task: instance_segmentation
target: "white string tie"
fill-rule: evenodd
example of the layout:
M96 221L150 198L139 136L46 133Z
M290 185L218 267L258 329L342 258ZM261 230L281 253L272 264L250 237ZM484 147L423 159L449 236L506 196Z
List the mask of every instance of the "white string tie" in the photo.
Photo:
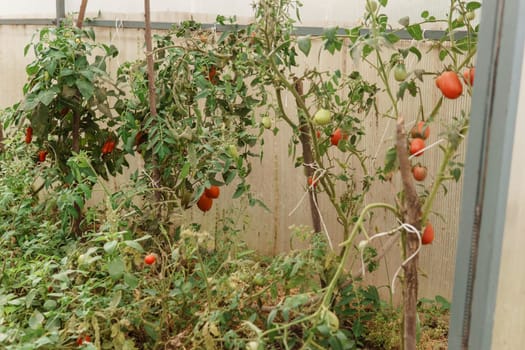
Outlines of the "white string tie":
M425 151L431 148L444 141L445 141L445 139L441 139L437 141L428 146L427 146L419 151L409 156L409 160L410 160L415 157L421 154Z

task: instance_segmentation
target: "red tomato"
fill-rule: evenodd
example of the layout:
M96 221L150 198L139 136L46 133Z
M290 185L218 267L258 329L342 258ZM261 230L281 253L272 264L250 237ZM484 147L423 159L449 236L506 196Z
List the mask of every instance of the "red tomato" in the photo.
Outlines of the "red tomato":
M209 68L208 75L207 79L214 85L218 84L217 83L217 76L216 78L217 73L217 69L215 65L213 65Z
M109 153L113 152L113 149L114 151L116 145L116 141L112 140L110 140L108 148Z
M102 148L102 154L104 155L112 152L114 149L116 145L116 141L109 139L104 143L104 144Z
M418 164L419 165L414 166L412 169L413 176L416 181L424 181L427 175L427 168Z
M25 137L25 142L28 144L32 142L33 130L33 129L30 125L28 128L27 126Z
M144 259L144 263L147 265L151 265L155 263L156 261L156 256L153 254L147 254Z
M411 129L411 134L412 138L418 138L427 139L430 135L430 129L428 125L426 125L426 123L422 121L421 120L418 124Z
M135 139L135 146L138 146L142 144L147 141L148 135L146 132L140 131L136 134Z
M48 153L46 150L40 150L38 153L38 161L40 162L44 162L46 159L46 157Z
M84 342L91 342L91 339L89 335L87 335L83 337L81 336L78 338L77 338L76 342L78 346L80 346L84 344Z
M420 151L425 148L425 144L424 140L419 138L416 138L411 141L409 150L411 155L421 156L424 153Z
M455 99L462 95L463 87L456 73L451 71L444 71L436 80L436 85L441 91L443 95L447 98L451 99Z
M215 199L219 197L220 193L220 188L217 186L210 186L209 188L205 189L205 190L204 194L208 197L212 199Z
M198 208L202 211L205 212L206 212L210 210L213 204L213 199L210 198L203 193L199 199L197 203Z
M471 67L463 72L464 81L472 86L473 86L474 82L475 71L475 67Z
M108 141L106 141L103 145L101 150L102 154L103 155L104 155L108 153L109 145Z
M434 230L432 225L429 221L426 226L423 232L422 237L422 244L424 245L432 243L432 242L434 239Z
M342 132L343 131L339 128L337 128L331 136L330 140L332 145L337 146L341 139L347 139L348 137L348 135Z

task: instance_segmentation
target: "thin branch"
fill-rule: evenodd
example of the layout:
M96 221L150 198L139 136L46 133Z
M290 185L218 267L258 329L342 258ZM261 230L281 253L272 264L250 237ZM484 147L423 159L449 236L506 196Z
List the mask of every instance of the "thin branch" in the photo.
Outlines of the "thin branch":
M405 209L403 214L404 222L413 226L419 231L421 228L421 205L419 199L411 173L411 168L407 150L406 134L404 124L404 120L402 116L398 116L397 127L397 138L396 147L405 198ZM418 256L416 255L403 267L405 272L404 281L405 285L403 299L404 314L403 347L404 350L416 350L416 336L417 314L416 309L417 305L418 283ZM415 234L404 234L405 256L412 256L419 246L419 239Z

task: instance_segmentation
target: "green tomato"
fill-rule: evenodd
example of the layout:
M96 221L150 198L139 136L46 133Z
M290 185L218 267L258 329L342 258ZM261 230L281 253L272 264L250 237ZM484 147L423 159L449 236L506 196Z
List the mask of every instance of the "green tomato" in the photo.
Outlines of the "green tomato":
M460 14L457 19L457 22L461 24L464 23L464 16Z
M469 11L465 14L465 18L470 21L474 20L476 16L474 11Z
M394 77L396 81L401 82L405 80L407 78L408 74L407 72L404 64L401 63L397 65L394 70Z
M262 126L263 125L266 129L270 129L272 124L271 121L270 117L268 117L266 116L261 119Z
M329 124L331 121L331 113L327 109L321 108L315 114L313 119L315 124L321 126Z
M253 283L257 286L261 286L265 285L266 281L262 274L261 273L257 273L254 278L253 281Z
M239 158L239 154L236 146L231 144L227 146L226 149L227 154L229 154L232 158L236 160Z
M80 254L77 259L78 264L81 266L82 266L86 265L87 261L87 258L85 254Z
M258 350L259 348L259 342L255 341L251 341L246 344L246 350Z

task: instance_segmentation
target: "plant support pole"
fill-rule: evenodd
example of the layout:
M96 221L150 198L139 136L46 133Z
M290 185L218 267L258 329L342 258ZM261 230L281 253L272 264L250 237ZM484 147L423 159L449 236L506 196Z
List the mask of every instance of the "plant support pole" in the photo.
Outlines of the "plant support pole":
M78 154L80 151L80 121L81 117L79 113L76 109L73 109L72 134L72 151ZM82 220L82 211L79 205L75 202L74 206L77 216L73 221L73 231L77 236L81 235L81 229L80 225ZM82 0L76 24L78 28L82 28L88 0Z
M157 118L155 83L155 78L153 57L152 50L153 52L152 43L151 25L150 4L150 0L144 0L145 14L145 32L146 54L148 81L148 86L150 110L150 118L154 119ZM158 188L160 185L160 171L158 167L158 161L156 155L152 154L153 175L152 175L154 188ZM161 194L159 191L155 191L155 197L157 201L161 201Z

